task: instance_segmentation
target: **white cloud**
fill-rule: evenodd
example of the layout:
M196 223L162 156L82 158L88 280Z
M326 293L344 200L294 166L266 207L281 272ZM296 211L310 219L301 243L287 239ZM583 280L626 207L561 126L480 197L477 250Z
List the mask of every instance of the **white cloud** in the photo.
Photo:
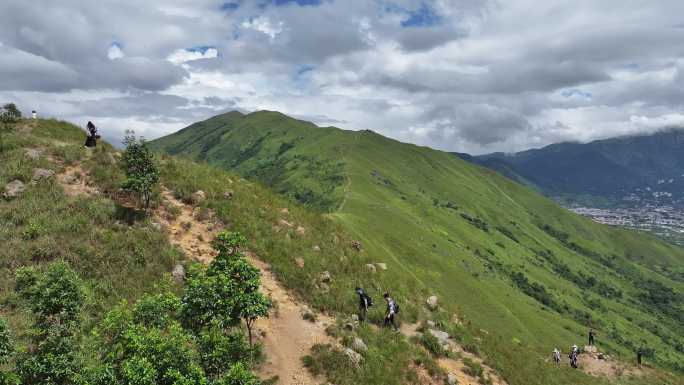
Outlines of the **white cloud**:
M215 48L207 48L203 50L197 49L180 49L176 50L170 54L166 59L175 64L180 64L191 61L203 59L214 59L218 57L218 50Z
M284 28L284 23L281 21L275 23L271 21L269 17L263 16L258 17L243 21L241 27L245 29L251 29L262 33L268 36L271 41L275 40L275 38L283 32Z
M114 60L122 58L125 56L124 53L119 45L120 44L113 43L115 44L111 44L107 52L107 56L110 60Z

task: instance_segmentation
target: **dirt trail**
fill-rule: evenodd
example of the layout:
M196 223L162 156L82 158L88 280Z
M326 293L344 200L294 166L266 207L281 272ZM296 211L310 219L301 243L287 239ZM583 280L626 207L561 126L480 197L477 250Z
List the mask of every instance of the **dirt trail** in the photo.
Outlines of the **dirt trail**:
M86 195L90 196L99 194L99 190L95 186L90 185L88 173L82 168L80 164L74 164L66 167L61 173L57 174L57 180L63 188L66 194L70 196Z
M441 368L452 375L456 377L458 385L480 385L479 379L468 374L466 366L462 358L467 358L481 365L485 373L490 377L493 385L507 385L506 381L499 377L494 370L485 364L481 358L465 350L453 340L449 338L448 344L451 351L455 354L460 355L461 359L449 358L440 358L437 361ZM418 332L419 324L413 324L403 323L400 329L401 333L409 337L418 336L422 333Z
M267 264L257 258L253 253L247 252L247 259L262 271L261 288L275 304L269 318L259 320L256 324L256 334L263 344L267 361L261 368L259 374L262 379L268 379L276 376L280 379L276 384L289 385L311 385L320 384L324 380L314 378L303 365L302 357L308 354L315 343L332 343L333 341L325 332L325 328L335 322L331 318L318 314L316 322L311 322L303 319L302 314L306 308L298 303L291 295L276 279ZM188 256L208 264L216 254L209 244L221 227L208 220L198 220L193 207L185 204L174 197L170 190L164 189L161 195L167 207L162 204L156 214L161 225L166 227L171 243L181 248Z

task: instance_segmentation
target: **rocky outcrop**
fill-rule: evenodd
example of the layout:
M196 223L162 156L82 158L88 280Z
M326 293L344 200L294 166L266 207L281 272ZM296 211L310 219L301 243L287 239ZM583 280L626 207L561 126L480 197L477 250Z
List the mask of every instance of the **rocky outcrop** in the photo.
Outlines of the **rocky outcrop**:
M10 182L5 186L5 191L2 196L6 199L12 199L18 197L26 188L24 183L19 180L14 180Z
M56 173L52 170L46 169L41 168L37 168L33 170L32 182L36 182L50 178Z
M433 295L433 296L428 297L426 302L429 309L433 311L437 309L438 307L438 297Z

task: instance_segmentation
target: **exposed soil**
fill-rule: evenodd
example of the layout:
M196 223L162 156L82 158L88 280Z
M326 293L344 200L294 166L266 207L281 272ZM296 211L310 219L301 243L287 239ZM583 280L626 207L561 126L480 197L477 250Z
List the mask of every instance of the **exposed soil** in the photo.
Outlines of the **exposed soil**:
M331 318L318 314L316 322L311 322L303 319L302 314L306 308L295 300L289 292L279 283L271 272L269 266L252 253L246 252L249 262L261 270L261 289L275 303L269 318L256 321L256 334L263 346L267 361L260 367L259 374L262 379L278 378L278 384L287 385L311 385L320 384L324 380L314 378L303 365L302 358L309 353L313 345L319 343L334 343L333 339L325 333L326 326L335 323ZM174 197L171 191L164 189L161 194L164 202L157 211L157 220L167 229L171 243L183 250L188 256L208 264L216 254L209 244L221 227L208 220L199 220L196 209Z

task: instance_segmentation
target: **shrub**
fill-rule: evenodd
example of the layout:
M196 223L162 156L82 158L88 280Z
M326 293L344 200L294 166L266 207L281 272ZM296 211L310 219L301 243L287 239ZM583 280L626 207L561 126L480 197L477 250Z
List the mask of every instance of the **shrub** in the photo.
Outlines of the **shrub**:
M124 140L126 148L123 155L123 168L126 175L126 179L122 187L125 189L138 193L141 201L143 202L145 209L149 209L152 190L159 180L159 171L154 162L153 155L146 143L143 139L137 140L131 132L128 132Z

